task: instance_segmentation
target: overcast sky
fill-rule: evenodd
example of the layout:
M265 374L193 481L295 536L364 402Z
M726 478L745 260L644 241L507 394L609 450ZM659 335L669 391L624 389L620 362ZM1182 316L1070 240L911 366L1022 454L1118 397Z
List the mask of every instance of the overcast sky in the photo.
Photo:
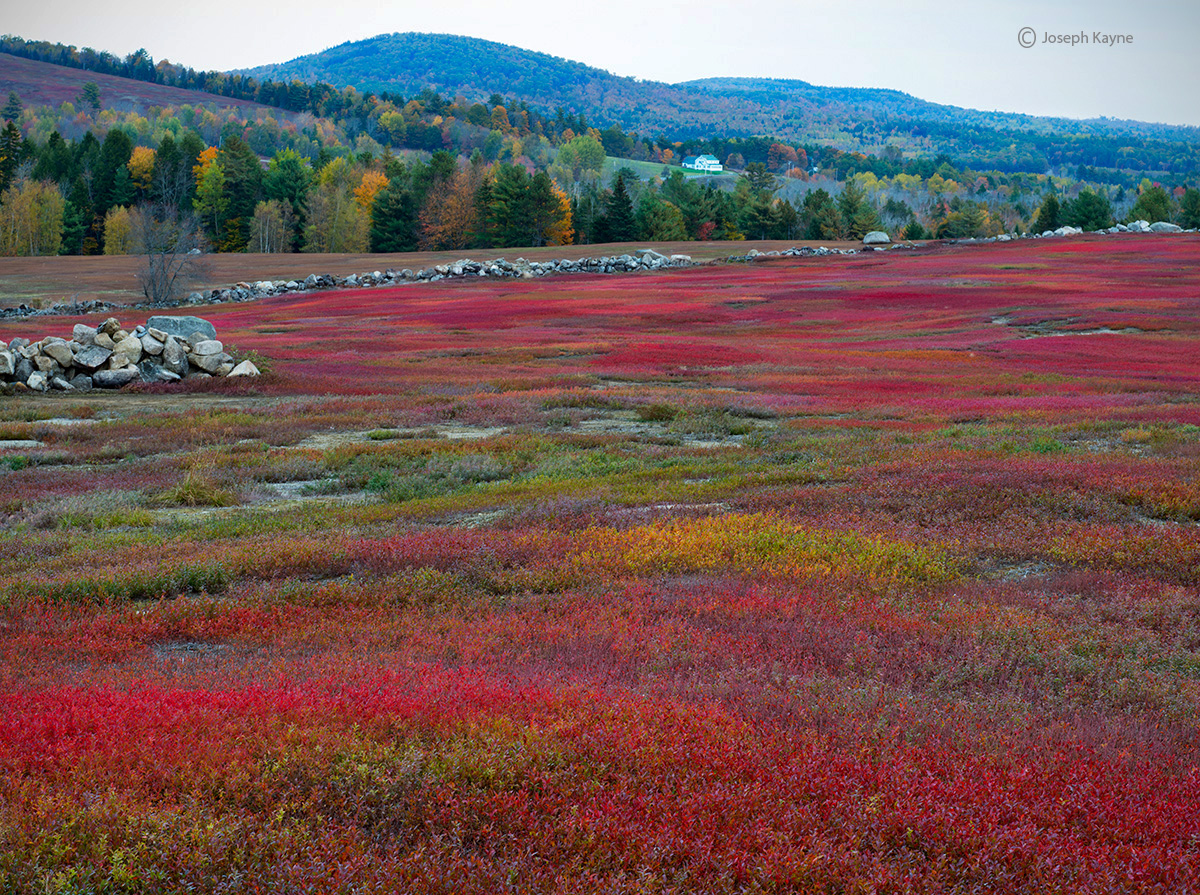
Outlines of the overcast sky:
M89 46L123 55L142 46L154 57L206 69L233 69L283 61L344 42L393 31L444 32L482 37L584 62L622 75L673 82L711 76L758 76L801 79L820 85L893 87L932 101L973 108L1076 117L1107 116L1200 126L1200 0L909 0L854 4L832 0L658 0L525 0L519 3L488 0L292 0L286 4L223 0L175 5L157 0L62 0L6 4L4 30L21 37ZM1087 41L1075 45L1043 44L1044 34L1085 34ZM1130 35L1133 42L1108 46L1095 42L1096 33ZM1036 45L1024 49L1017 38L1023 28L1034 29Z

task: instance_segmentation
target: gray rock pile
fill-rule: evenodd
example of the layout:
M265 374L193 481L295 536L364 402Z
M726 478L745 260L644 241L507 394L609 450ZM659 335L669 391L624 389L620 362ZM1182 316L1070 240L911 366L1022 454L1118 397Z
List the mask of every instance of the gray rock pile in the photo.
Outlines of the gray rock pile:
M131 331L124 329L116 318L109 318L97 327L76 323L70 339L48 336L36 342L16 337L6 347L0 341L0 382L6 391L86 391L96 388L118 388L136 382L175 382L187 378L259 376L259 371L249 359L238 363L223 347L211 322L196 317L154 316Z
M756 249L752 249L744 255L732 256L725 260L732 262L745 261L753 261L758 259L774 257L817 257L833 255L854 255L859 253L857 249L840 249L821 246L814 248L805 246L803 247L792 247L781 250L770 250L766 252L762 252ZM900 248L900 245L896 245L892 248Z
M343 277L326 274L311 274L302 280L242 282L228 288L192 293L185 302L194 305L248 301L271 296L320 289L343 288L364 288L477 277L526 279L569 273L621 273L693 266L692 257L680 254L665 255L651 249L642 249L633 254L576 259L561 259L539 262L521 258L511 261L502 258L485 262L463 259L447 264L418 269L392 269L355 274Z

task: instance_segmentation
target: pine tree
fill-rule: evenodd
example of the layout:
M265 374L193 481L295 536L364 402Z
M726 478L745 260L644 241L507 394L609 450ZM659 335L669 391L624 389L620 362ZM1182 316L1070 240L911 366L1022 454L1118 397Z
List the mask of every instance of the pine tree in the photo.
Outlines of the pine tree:
M83 106L90 106L93 111L99 111L101 106L101 99L100 88L95 82L89 81L84 84L78 99L78 105Z
M869 204L864 202L860 207L858 212L850 223L848 229L848 234L851 238L860 239L871 231L882 230L883 224L876 210Z
M838 198L837 204L845 230L845 235L854 238L861 238L869 230L861 230L862 226L868 223L870 215L865 213L870 209L870 214L874 214L874 210L868 205L865 192L852 176L846 182L841 193ZM878 218L876 214L874 220L878 223ZM878 224L873 230L882 225Z

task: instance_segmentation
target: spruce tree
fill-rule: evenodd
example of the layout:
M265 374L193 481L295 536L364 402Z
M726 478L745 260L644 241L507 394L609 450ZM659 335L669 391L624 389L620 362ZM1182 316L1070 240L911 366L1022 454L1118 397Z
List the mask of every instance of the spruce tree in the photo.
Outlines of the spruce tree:
M10 91L2 114L4 119L14 122L20 119L23 109L23 105L16 92Z
M85 233L84 216L74 203L67 201L64 206L62 230L62 238L59 250L59 255L82 255L82 245Z
M1056 195L1050 193L1044 199L1039 209L1033 228L1035 233L1057 230L1061 225L1061 206Z
M412 195L404 185L397 181L392 181L376 198L372 210L372 224L370 232L370 247L373 252L397 252L414 251L417 247L417 213Z
M10 185L17 168L26 155L26 147L20 131L13 122L9 121L0 134L0 192Z
M618 175L615 181L613 191L606 204L605 236L608 242L633 242L637 236L637 226L632 202L626 190L623 177Z

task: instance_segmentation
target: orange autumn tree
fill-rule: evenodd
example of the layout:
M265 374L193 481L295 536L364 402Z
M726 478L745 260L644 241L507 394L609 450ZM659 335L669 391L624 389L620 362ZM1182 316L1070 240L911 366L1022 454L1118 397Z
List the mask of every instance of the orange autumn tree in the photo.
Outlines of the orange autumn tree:
M191 168L196 181L199 182L202 178L202 176L211 164L215 163L219 149L214 145L203 150L197 158L196 164Z
M423 250L463 249L469 245L477 223L476 195L479 187L480 176L474 167L458 171L448 179L437 183L431 188L419 216L420 231L419 244Z
M552 188L552 194L557 202L557 214L543 232L546 246L561 246L571 244L574 234L572 214L570 201L566 193L555 184Z
M373 207L376 198L380 192L388 186L389 180L383 173L376 171L368 171L363 174L361 182L353 191L354 198L362 210L369 215Z

